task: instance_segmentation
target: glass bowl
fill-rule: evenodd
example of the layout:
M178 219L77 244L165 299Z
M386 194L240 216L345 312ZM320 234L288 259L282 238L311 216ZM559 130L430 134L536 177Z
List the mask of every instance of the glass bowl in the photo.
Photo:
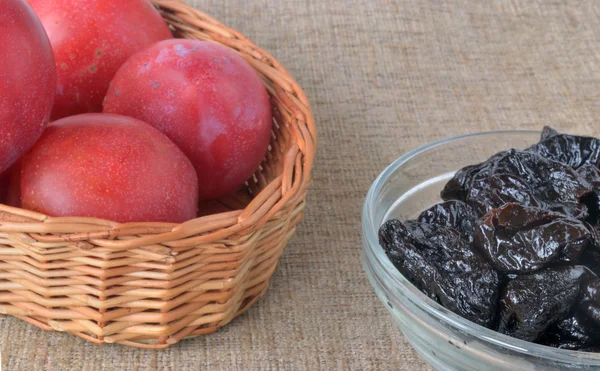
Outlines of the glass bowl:
M512 148L523 149L539 140L540 133L533 131L500 131L473 134L455 137L433 143L414 150L401 157L385 169L374 182L367 195L362 214L363 250L363 264L374 291L391 313L405 337L422 357L436 369L447 370L507 370L600 369L600 354L558 349L527 342L504 335L475 324L451 312L424 295L415 287L394 267L378 243L378 228L391 217L403 220L416 217L422 210L440 201L440 191L456 170L468 165L484 161L495 153Z

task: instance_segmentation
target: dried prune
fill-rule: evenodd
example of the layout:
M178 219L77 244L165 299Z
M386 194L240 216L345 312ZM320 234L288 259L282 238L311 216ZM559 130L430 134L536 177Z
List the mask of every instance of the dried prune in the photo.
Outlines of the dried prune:
M528 183L517 176L504 173L491 175L487 172L481 172L474 178L467 196L467 201L477 209L481 214L510 202L517 202L521 204L530 206L543 207L544 203L537 199Z
M558 131L548 126L545 126L542 131L540 141L542 141L551 137L555 136L559 134Z
M587 208L580 200L594 191L592 186L574 170L565 164L549 160L533 152L521 151L513 149L493 156L486 162L460 170L455 175L452 180L448 182L441 195L444 200L456 199L466 202L475 208L477 212L481 214L510 202L514 202L529 206L539 207L559 212L577 218L588 218Z
M598 344L600 344L600 328L597 324L584 314L576 310L574 314L560 321L556 322L549 326L545 332L541 334L536 342L545 345L559 348L575 350Z
M534 152L548 159L565 164L575 169L577 169L584 165L589 164L596 166L600 166L600 140L592 137L570 135L566 134L560 134L553 129L549 128L544 128L542 135L541 141L527 149L527 151Z
M453 200L437 204L422 212L418 218L418 222L443 226L451 227L460 233L463 238L469 242L472 241L474 226L477 219L478 218L471 206L461 201Z
M583 293L580 305L580 310L596 323L600 326L600 279L593 279L589 280L583 288Z
M494 323L497 305L499 286L498 276L489 263L464 240L456 230L448 227L418 222L402 223L397 220L390 220L381 227L379 235L380 243L396 268L422 292L448 309L474 322L490 328Z
M532 207L528 207L515 203L510 203L493 210L477 221L474 236L474 246L483 253L496 269L502 272L523 274L535 271L545 267L554 262L576 262L585 249L592 245L593 239L591 232L584 223L578 220L569 218L562 214Z
M584 266L569 266L567 267L549 268L532 274L520 276L508 283L500 301L500 319L498 331L517 338L529 341L534 341L554 323L567 318L576 304L583 285L592 273Z
M589 215L586 220L593 225L600 221L600 198L598 194L600 191L600 170L593 165L589 164L585 164L577 169L578 174L590 184L593 188L594 192L584 196L579 200L586 206Z
M595 166L591 164L585 164L577 169L577 173L589 183L592 187L596 188L600 188L600 170Z
M565 165L545 159L537 155L515 150L509 150L504 156L500 156L489 170L480 172L475 179L479 181L473 184L467 198L468 203L479 205L478 197L486 193L501 195L505 196L497 202L485 205L485 211L499 207L508 202L518 202L528 206L540 206L577 217L586 212L578 204L580 198L593 191L590 185L575 172ZM521 193L513 192L509 193L497 188L504 185L491 182L498 174L510 174L514 178L522 179L521 185L527 184L529 189L521 189ZM527 204L527 199L522 196L527 193L538 202ZM490 181L485 183L486 174ZM493 200L492 196L487 198Z
M498 153L481 163L467 166L457 171L441 192L442 202L423 211L416 220L386 222L380 230L380 242L389 258L400 272L426 295L465 318L508 335L540 344L566 349L600 352L600 224L600 139L562 134L546 126L538 143L524 150L511 149Z
M504 155L504 151L497 154L491 157L486 161L479 164L467 166L457 171L453 177L445 186L441 193L442 200L457 200L466 201L468 192L470 188L473 179L478 173L487 168L498 158Z
M584 265L597 275L600 275L600 252L597 246L595 246L586 249L583 253L580 258L580 265Z

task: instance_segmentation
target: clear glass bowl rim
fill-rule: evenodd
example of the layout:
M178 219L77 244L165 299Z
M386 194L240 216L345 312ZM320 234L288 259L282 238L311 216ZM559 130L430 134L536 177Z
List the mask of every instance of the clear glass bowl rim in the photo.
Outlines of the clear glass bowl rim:
M437 320L447 323L459 330L478 339L482 342L492 344L497 347L505 348L509 351L550 359L566 363L584 364L590 366L600 366L600 353L594 353L562 349L536 344L508 336L476 324L446 309L436 302L420 293L416 287L409 283L393 265L379 245L378 236L379 225L375 225L372 217L375 213L374 206L383 186L396 171L407 162L420 154L436 147L465 139L502 134L540 134L540 131L528 130L500 130L471 133L451 137L429 143L406 153L393 162L382 171L370 187L364 202L362 213L362 233L368 245L370 256L374 257L380 267L384 268L386 277L398 290L421 309Z

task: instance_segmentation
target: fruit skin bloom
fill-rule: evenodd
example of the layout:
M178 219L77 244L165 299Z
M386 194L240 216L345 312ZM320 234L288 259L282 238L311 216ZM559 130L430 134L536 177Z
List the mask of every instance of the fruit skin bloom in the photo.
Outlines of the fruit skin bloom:
M27 0L40 19L50 39L56 60L56 68L58 75L55 103L52 113L52 120L83 113L102 111L102 102L112 78L123 63L132 55L158 41L173 38L172 33L154 6L147 0Z
M2 0L0 4L0 165L0 175L14 164L40 137L47 125L54 98L54 88L56 84L56 74L53 53L48 39L40 22L23 0Z
M271 138L272 116L268 93L256 71L240 56L223 46L203 41L178 39L162 41L130 58L117 73L110 86L104 105L104 112L122 114L140 119L156 127L177 144L193 163L198 175L201 200L215 199L235 191L251 177L264 158Z
M84 114L63 119L52 123L38 142L22 160L21 186L23 207L53 216L70 216L95 217L120 222L167 222L180 223L196 217L198 185L196 175L192 165L182 152L167 137L146 123L124 116L104 114Z

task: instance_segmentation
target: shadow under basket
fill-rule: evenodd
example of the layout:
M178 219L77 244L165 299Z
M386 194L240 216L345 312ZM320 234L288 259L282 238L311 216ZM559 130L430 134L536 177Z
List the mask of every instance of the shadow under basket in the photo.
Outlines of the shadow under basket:
M224 45L238 53L256 69L269 92L274 116L272 139L267 156L245 190L210 205L199 218L181 224L159 223L133 223L123 224L91 218L71 217L54 218L26 210L0 205L0 313L14 316L46 330L64 331L96 343L116 343L147 348L165 348L185 338L214 332L248 309L265 291L285 245L292 236L302 216L316 148L316 132L310 106L300 87L280 64L242 35L200 12L176 0L154 1L177 37L210 41Z

